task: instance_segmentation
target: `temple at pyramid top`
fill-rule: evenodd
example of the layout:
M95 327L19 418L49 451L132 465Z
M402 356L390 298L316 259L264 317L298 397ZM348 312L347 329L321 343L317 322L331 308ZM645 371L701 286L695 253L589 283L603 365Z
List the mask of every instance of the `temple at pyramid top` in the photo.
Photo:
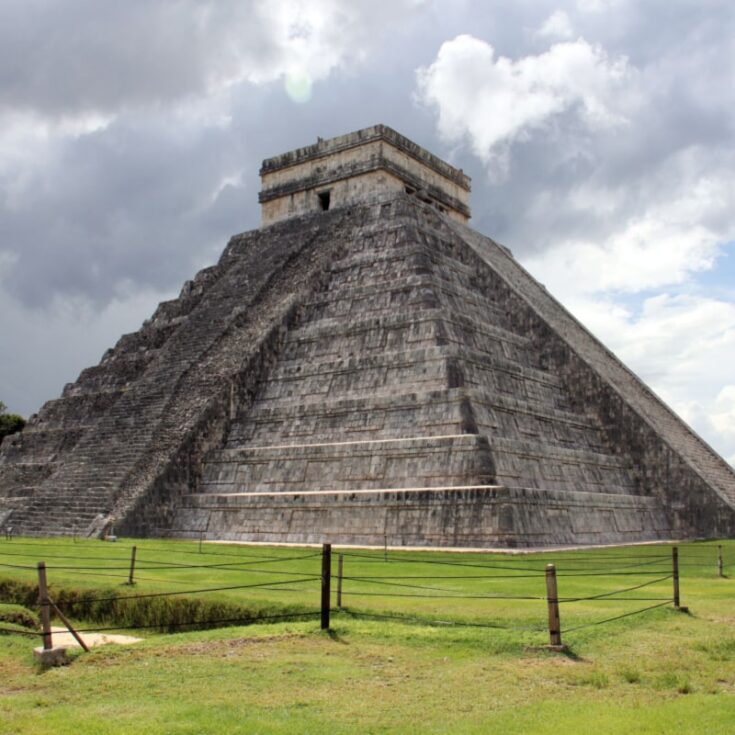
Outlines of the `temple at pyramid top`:
M404 192L415 196L456 220L464 223L470 219L469 197L470 179L465 174L387 126L377 125L326 140L320 138L316 143L265 160L260 171L262 187L259 197L262 208L262 227L291 217L357 203L376 193Z

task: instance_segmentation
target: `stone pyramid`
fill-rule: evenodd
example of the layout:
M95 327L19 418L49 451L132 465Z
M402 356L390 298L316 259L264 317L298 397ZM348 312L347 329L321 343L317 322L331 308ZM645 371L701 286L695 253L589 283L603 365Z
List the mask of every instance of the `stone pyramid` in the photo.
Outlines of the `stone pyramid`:
M469 178L386 126L377 126L265 160L262 170L262 227L231 239L218 264L199 273L173 301L163 303L137 333L126 335L56 400L48 402L20 434L4 442L0 451L0 524L22 534L99 534L114 521L116 533L269 542L466 547L523 547L725 536L735 533L735 475L732 469L577 321L499 245L469 228Z

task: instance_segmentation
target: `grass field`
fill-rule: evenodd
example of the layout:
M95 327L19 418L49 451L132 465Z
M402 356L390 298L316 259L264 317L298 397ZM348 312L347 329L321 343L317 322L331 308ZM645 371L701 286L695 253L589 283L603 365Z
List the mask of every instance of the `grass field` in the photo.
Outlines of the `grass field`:
M180 625L176 634L162 634L154 627L135 632L146 640L129 648L111 646L78 656L70 667L42 672L35 667L30 650L38 641L18 635L0 635L0 732L6 733L399 733L735 733L735 581L716 576L716 543L680 544L682 604L691 608L687 615L667 605L602 624L594 624L664 602L671 596L671 551L662 545L529 555L422 553L344 550L344 611L333 616L331 632L321 633L317 618L202 630ZM257 617L319 611L319 549L232 547L175 542L122 540L114 545L93 541L18 539L0 545L0 603L13 603L35 583L35 562L45 560L52 594L83 629L131 624L130 605L147 606L145 614L165 617L178 599L201 602L174 611L178 622ZM549 561L557 565L566 655L547 651L544 567ZM84 599L175 592L171 597L82 605ZM725 573L735 572L735 542L723 542ZM132 543L138 547L135 587L126 585Z

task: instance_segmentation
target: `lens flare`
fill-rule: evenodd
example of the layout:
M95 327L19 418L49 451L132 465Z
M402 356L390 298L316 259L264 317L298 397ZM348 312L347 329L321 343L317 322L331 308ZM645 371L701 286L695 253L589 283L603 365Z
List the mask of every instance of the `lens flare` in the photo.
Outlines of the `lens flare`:
M308 74L300 72L286 74L284 84L285 90L291 100L296 103L302 104L310 101L312 90L312 80Z

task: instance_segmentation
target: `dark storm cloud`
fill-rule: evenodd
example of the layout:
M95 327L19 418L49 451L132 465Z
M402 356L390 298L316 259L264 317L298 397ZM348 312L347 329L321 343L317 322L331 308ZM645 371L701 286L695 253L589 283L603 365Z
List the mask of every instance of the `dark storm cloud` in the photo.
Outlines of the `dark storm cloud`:
M284 60L296 50L320 45L348 59L362 52L376 36L384 35L384 18L398 24L409 21L424 8L423 0L353 0L348 4L336 0L68 0L6 0L0 6L0 109L38 112L50 115L67 115L83 111L116 112L129 106L161 105L180 98L204 94L220 84L240 79L265 80L280 76Z
M274 50L265 28L254 13L255 2L245 0L210 3L188 0L157 2L141 0L3 0L0 11L0 108L35 111L50 114L67 114L82 111L114 112L126 105L157 104L186 95L201 93L220 77L235 74L242 57L257 59L261 65L267 65Z
M222 212L228 190L218 191L225 176L237 176L241 165L240 144L226 131L205 128L191 140L179 143L163 129L138 128L121 121L104 130L64 144L52 166L45 166L25 185L24 204L3 212L0 227L3 249L15 253L16 261L7 287L27 305L43 305L59 294L82 295L97 303L105 303L117 294L119 285L128 281L141 288L163 289L189 275L198 253L211 244L213 235L236 227L235 212ZM242 209L246 209L247 196L243 193Z
M112 121L93 132L58 137L40 146L42 160L31 151L24 168L15 163L0 171L0 184L8 193L0 203L0 251L12 255L12 266L5 271L5 286L18 300L30 307L46 306L58 297L84 298L100 306L130 289L170 290L192 275L195 265L213 261L232 233L258 226L258 169L262 158L304 142L385 119L376 112L376 96L367 96L350 68L339 68L335 89L317 79L312 104L295 105L277 84L236 83L213 94L204 94L210 80L240 64L239 74L268 75L284 51L267 3L115 3L101 13L99 4L76 0L61 8L59 2L11 3L1 10L8 22L0 33L16 39L4 56L14 59L1 75L0 103L19 111L33 109L32 125L63 115L112 114ZM368 2L351 5L349 18L340 10L335 21L348 47L350 39L364 40L375 21ZM392 57L403 65L400 95L409 108L413 69L411 58L398 51ZM396 18L420 7L408 1L396 6ZM387 89L392 81L387 75L376 84ZM320 44L332 32L321 28ZM29 23L29 12L37 13L38 23Z

